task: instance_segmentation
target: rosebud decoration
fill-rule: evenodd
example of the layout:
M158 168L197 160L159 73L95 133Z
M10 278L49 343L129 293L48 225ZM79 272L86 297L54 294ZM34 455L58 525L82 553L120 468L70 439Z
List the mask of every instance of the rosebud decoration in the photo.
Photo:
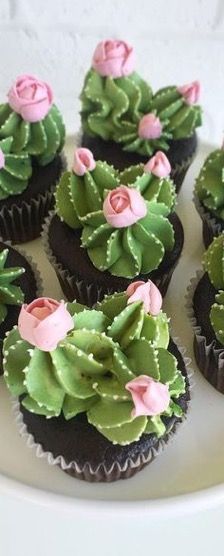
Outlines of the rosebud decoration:
M32 123L40 121L47 115L52 105L53 99L53 94L49 85L33 76L29 75L23 75L18 77L8 92L8 100L10 107L26 121Z
M5 156L1 148L0 149L0 171L3 167L4 169L5 163Z
M95 70L98 73L102 76L107 77L117 78L130 75L134 70L135 62L135 58L133 48L124 41L118 40L107 40L99 43L96 48L94 52L92 62L92 66Z
M43 297L35 300L28 305L23 305L21 309L18 321L18 327L21 338L43 351L52 351L57 348L58 343L66 337L68 331L74 328L74 323L72 318L66 307L64 301L59 302L53 299Z
M162 132L162 125L158 116L157 118L154 113L150 113L145 115L141 118L141 119L139 123L138 130L138 134L141 139L156 139L160 137Z
M184 97L186 103L189 105L195 104L199 100L200 92L200 83L201 82L197 81L192 82L192 83L181 86L177 88L178 92Z
M146 203L144 199L141 195L136 189L122 185L109 192L107 196L104 201L103 208L103 212L105 217L107 221L112 227L116 228L120 228L127 227L135 223L142 218L146 216L147 212L147 207Z
M126 384L125 388L131 393L133 401L135 407L132 411L132 415L134 418L140 416L146 415L147 416L155 416L160 414L167 410L170 402L170 396L168 386L156 381L150 377L146 375L141 375Z
M156 177L163 178L168 177L171 171L171 166L169 161L165 154L161 151L157 151L155 155L151 158L149 160L145 165L143 170L147 173L151 173L155 175Z
M79 176L83 176L87 171L91 171L95 169L96 165L92 152L89 149L85 148L77 148L75 151L74 155L73 170L74 173Z
M160 292L156 285L150 280L146 282L142 281L137 281L130 284L127 289L126 292L128 299L127 303L130 304L139 301L143 302L144 311L154 316L158 315L162 306L162 297Z

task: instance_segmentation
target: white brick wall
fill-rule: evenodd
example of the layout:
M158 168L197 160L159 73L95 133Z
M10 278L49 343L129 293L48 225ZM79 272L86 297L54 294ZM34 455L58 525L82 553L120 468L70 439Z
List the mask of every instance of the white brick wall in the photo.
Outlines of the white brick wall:
M32 72L49 81L54 89L56 101L64 113L68 130L73 131L79 122L78 111L79 107L78 96L82 85L84 73L88 69L94 47L100 39L110 37L119 37L130 41L135 46L138 58L138 71L151 81L153 88L171 83L183 83L197 78L201 80L203 89L202 102L205 108L205 117L204 138L219 140L224 127L223 93L224 87L224 65L223 61L224 43L224 0L82 0L0 0L0 41L1 63L0 98L4 102L6 92L15 76L23 72Z

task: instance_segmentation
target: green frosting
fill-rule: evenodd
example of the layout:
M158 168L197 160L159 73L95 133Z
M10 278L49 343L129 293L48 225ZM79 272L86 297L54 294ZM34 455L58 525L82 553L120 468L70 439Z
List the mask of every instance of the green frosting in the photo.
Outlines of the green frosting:
M60 113L56 105L53 105L44 119L38 122L32 123L23 120L21 116L10 108L9 103L0 104L0 138L13 137L12 152L17 153L24 151L31 155L36 157L40 165L45 166L53 160L57 153L60 153L63 147L65 139L65 127Z
M95 267L101 270L108 270L113 275L132 278L141 273L145 274L158 267L163 258L166 251L171 251L174 245L174 230L167 217L174 207L176 197L173 182L168 178L158 178L150 173L145 173L143 165L134 166L120 173L106 163L98 161L94 170L86 173L80 177L71 172L64 173L56 190L56 210L60 218L72 228L83 228L81 240L82 246L86 248L89 256ZM114 229L107 223L102 210L104 198L108 192L121 184L138 189L147 202L147 216L131 226L124 228Z
M0 201L7 198L12 195L19 195L26 189L28 185L28 181L32 173L32 169L30 157L27 152L21 152L17 154L12 152L12 148L13 138L9 137L0 141L0 150L3 152L5 161L3 166L0 170Z
M199 199L206 208L220 218L224 219L224 149L218 149L210 154L207 158L202 168L196 181L195 191Z
M210 313L210 320L214 331L217 338L222 345L224 345L224 291L221 291L215 295L216 302L212 305Z
M209 278L211 282L216 289L224 289L224 235L222 234L214 239L204 254L202 261L204 269L208 272Z
M114 444L126 445L139 439L143 433L154 433L160 438L166 431L163 416L182 416L182 410L178 402L178 397L186 391L185 380L177 366L177 359L166 350L169 339L167 317L161 312L156 318L144 313L143 304L139 302L127 305L127 295L122 293L107 297L92 310L75 302L68 304L68 308L74 319L74 329L60 342L55 350L49 353L34 348L20 337L17 326L12 330L4 341L4 374L5 380L12 394L18 396L24 395L22 403L30 411L47 417L58 416L63 412L64 418L68 420L85 411L89 422ZM134 405L130 394L125 387L128 382L141 374L149 376L169 386L170 403L166 413L152 417L141 416L134 418L132 412Z
M161 89L154 95L148 85L136 72L126 77L114 79L110 77L102 77L92 68L87 74L81 96L81 114L83 130L90 135L99 136L105 140L113 140L121 144L124 150L136 152L142 155L151 156L153 152L159 149L168 150L169 146L169 140L190 137L196 128L201 125L201 107L194 105L188 105L175 86L168 87ZM162 126L162 135L157 139L146 140L140 138L138 134L138 128L141 118L147 113L153 113L160 119Z
M0 324L4 321L7 315L7 305L21 305L24 299L24 295L20 287L12 284L20 275L24 273L24 269L20 267L5 267L6 262L9 250L5 249L0 252Z

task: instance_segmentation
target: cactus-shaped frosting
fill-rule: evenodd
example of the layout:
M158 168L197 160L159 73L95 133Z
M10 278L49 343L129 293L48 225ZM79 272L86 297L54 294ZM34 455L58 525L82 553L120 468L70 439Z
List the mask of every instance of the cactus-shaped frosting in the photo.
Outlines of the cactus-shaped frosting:
M220 218L224 220L224 150L222 148L214 151L207 157L196 181L195 191L199 199L206 208Z
M222 233L220 236L216 237L210 245L207 250L204 254L202 262L204 269L208 272L209 278L214 287L218 290L220 289L224 289L224 236Z
M56 191L56 210L60 218L72 228L83 228L81 238L82 246L86 248L89 256L95 267L101 270L108 270L113 275L131 278L141 273L145 274L158 267L163 258L166 251L172 250L174 243L174 233L173 228L167 217L173 209L176 198L173 182L168 176L159 177L152 173L147 171L143 165L132 167L120 173L107 163L99 161L94 162L94 166L90 171L86 162L93 164L92 153L87 149L77 149L75 156L74 171L65 173L62 177ZM107 212L111 201L119 214L119 219L124 218L121 224L111 220ZM139 202L142 208L138 214L134 212ZM118 207L120 192L123 205ZM86 166L84 165L84 155Z
M169 140L190 137L193 133L197 126L201 125L201 108L195 104L199 95L199 83L197 82L181 87L172 86L163 88L153 94L148 84L135 72L132 64L122 72L115 71L113 66L115 57L109 61L105 71L98 62L99 58L99 46L102 54L102 42L96 49L97 55L94 54L92 66L86 76L81 96L81 114L83 130L90 135L99 136L105 140L113 140L121 144L122 148L127 151L133 151L149 157L156 149L168 150L169 146ZM104 64L105 58L105 44L103 44L104 54Z
M32 173L32 169L30 157L27 152L20 152L16 154L12 152L13 137L9 137L0 141L0 201L9 197L12 195L19 195L27 188L29 179Z
M12 148L12 152L17 154L24 151L38 159L40 165L46 165L53 160L56 155L62 150L65 138L65 129L62 117L57 107L53 102L53 95L50 86L32 76L19 76L8 94L8 103L0 104L0 138L13 137Z
M218 339L221 344L224 345L224 291L220 291L216 294L215 298L216 302L212 305L210 313L210 320L217 339Z
M122 293L107 297L92 310L75 302L67 305L67 316L65 316L65 307L52 300L38 300L22 310L19 325L10 332L4 342L4 374L7 385L12 393L17 396L23 396L22 403L29 411L49 417L58 416L62 413L67 421L85 411L88 421L103 435L113 443L125 445L137 440L144 434L154 433L159 437L163 435L166 429L164 417L174 415L181 417L183 412L177 400L186 390L185 380L178 368L177 361L167 349L169 338L166 316L157 308L157 314L153 316L145 312L145 302L140 299L134 302L129 294ZM50 352L46 348L46 335L50 339L55 330L59 330L62 338ZM64 328L61 309L66 319L66 325ZM72 317L73 329L69 323L69 313ZM32 344L27 341L28 335ZM151 299L150 303L157 302Z
M21 305L23 301L24 295L20 287L13 284L16 279L24 273L24 269L20 267L7 267L5 266L8 254L8 249L4 249L4 250L0 252L0 324L4 321L7 315L7 306L12 305Z

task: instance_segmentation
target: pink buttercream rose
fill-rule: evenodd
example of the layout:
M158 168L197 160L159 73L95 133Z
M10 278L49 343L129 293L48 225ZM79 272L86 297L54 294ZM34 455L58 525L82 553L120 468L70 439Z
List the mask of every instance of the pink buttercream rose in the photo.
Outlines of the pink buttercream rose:
M171 166L169 161L165 154L161 151L157 151L155 155L151 158L149 160L144 166L144 170L147 174L147 172L151 173L160 178L164 178L166 177L170 174L171 170Z
M65 338L68 331L74 328L74 323L72 318L66 307L64 301L59 302L53 299L43 297L35 300L28 305L23 305L20 312L18 323L19 332L21 337L32 345L43 351L52 351L56 348L58 343Z
M108 76L113 78L117 78L130 75L134 70L135 62L135 58L133 48L124 41L118 40L107 40L99 43L96 48L93 55L92 63L92 67L102 76Z
M0 171L3 167L4 169L5 163L5 156L1 148L0 149Z
M146 375L141 375L126 384L125 388L131 393L133 401L135 407L132 411L132 416L135 417L146 415L147 416L154 416L158 415L162 413L168 408L170 401L170 396L168 386L156 381L150 377Z
M107 221L112 227L116 228L120 228L127 227L133 224L143 217L147 215L147 207L146 203L144 199L141 195L136 189L122 185L109 192L107 196L104 201L103 208L104 215Z
M137 281L130 284L127 289L126 292L128 299L127 303L130 304L139 301L143 302L144 311L154 316L158 315L162 306L162 297L160 292L156 285L150 280L146 282L142 281Z
M142 117L139 123L138 130L138 134L140 138L145 139L156 139L160 137L162 132L162 125L159 118L153 113L148 113Z
M24 120L32 123L40 121L47 115L51 107L53 100L53 94L49 85L33 76L29 75L23 75L18 77L8 92L8 101L10 106L16 113L20 114L23 119Z
M191 105L197 103L198 100L200 95L200 82L196 80L197 81L192 82L192 83L181 86L177 88L178 92L183 96L187 104Z
M92 152L89 149L85 148L77 148L75 151L74 155L73 170L74 173L79 176L83 176L86 172L87 171L91 171L95 169L96 165Z

